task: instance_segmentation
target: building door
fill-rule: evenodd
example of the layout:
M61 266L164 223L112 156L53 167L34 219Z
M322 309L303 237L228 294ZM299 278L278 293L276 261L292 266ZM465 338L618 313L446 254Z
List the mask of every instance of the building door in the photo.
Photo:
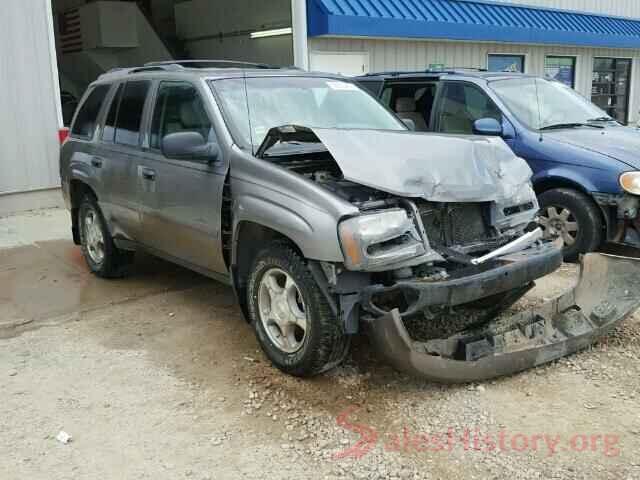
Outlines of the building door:
M592 93L592 101L601 108L609 115L624 124L628 124L629 112L629 99L631 76L631 69L632 63L631 59L601 58L595 58L594 63Z
M357 76L369 73L369 54L365 52L310 52L310 70L315 71L333 73L348 76Z

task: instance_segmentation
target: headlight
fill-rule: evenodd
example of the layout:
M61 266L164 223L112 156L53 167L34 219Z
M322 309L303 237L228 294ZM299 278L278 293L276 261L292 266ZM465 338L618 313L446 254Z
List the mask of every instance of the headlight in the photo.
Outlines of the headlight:
M621 175L619 180L620 184L624 191L631 194L636 195L640 195L640 172L628 172Z
M338 225L339 236L345 258L345 265L350 270L381 271L386 270L389 266L420 257L426 253L425 243L418 233L414 223L405 210L399 208L373 214L367 214L345 220Z

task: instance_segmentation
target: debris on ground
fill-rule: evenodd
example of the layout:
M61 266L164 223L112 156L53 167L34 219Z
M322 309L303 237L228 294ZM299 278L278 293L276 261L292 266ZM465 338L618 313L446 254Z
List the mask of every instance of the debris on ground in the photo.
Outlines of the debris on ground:
M56 437L55 437L57 441L63 444L67 444L72 441L72 436L66 432L61 430L57 435Z

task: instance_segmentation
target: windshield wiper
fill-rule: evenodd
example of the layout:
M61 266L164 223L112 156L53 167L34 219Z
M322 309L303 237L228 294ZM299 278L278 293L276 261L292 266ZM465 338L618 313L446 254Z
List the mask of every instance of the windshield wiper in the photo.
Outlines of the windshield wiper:
M550 125L540 128L540 131L560 129L571 128L587 127L599 129L604 129L604 127L600 125L596 125L587 123L562 123L558 124Z
M617 121L611 117L605 116L601 116L603 117L599 117L587 120L587 122L606 122Z

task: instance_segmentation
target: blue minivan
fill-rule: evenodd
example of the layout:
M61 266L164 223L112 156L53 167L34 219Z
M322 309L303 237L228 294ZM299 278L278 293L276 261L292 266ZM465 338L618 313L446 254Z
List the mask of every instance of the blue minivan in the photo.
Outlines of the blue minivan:
M640 132L635 128L625 127L575 91L559 82L523 74L498 72L453 70L449 71L395 72L372 74L357 78L357 82L376 96L418 131L452 134L500 135L517 155L525 159L534 172L533 183L541 205L540 222L549 237L561 236L564 242L566 260L575 260L580 254L598 249L603 243L608 242L640 246Z

